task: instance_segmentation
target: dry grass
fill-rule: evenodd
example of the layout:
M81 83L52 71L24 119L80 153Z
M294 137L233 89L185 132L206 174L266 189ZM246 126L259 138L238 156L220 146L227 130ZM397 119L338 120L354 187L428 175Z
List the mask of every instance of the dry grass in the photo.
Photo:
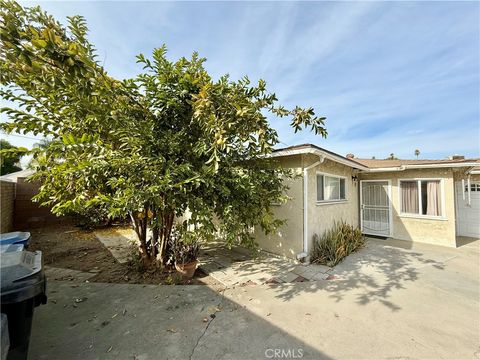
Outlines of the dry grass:
M120 264L95 236L93 231L80 229L69 225L61 226L56 225L33 230L29 250L42 250L44 264L51 267L71 269L84 272L94 271L96 275L88 280L92 282L150 284L167 285L183 283L175 270L164 270L158 269L154 270L140 271L131 263ZM198 269L195 275L187 284L208 285L215 285L216 281ZM122 226L103 229L100 231L111 232L117 235L119 231L128 235L129 228Z

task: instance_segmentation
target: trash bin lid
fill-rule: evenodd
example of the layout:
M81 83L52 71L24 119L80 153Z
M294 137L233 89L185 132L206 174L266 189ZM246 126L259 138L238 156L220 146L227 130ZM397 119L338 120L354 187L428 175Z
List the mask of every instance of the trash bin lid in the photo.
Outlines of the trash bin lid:
M6 252L0 254L0 258L1 262L0 266L1 280L0 291L2 304L13 303L19 302L36 296L44 292L45 286L45 278L42 266L42 255L41 251L32 252L28 251L19 251L15 252Z
M4 245L0 245L0 253L9 252L21 251L24 250L24 244L6 244Z
M30 232L22 232L16 231L18 232L14 232L4 233L0 234L0 244L4 245L5 244L22 243L27 244L30 237L31 236Z

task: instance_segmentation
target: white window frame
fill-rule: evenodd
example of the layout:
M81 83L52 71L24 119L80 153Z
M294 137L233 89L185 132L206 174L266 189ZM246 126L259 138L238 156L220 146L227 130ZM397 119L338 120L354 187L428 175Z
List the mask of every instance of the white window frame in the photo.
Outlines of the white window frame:
M348 191L347 178L348 177L339 175L328 173L317 171L315 177L315 190L316 192L315 197L317 205L329 204L342 203L348 202ZM319 175L326 176L341 179L343 179L345 184L345 198L343 199L325 200L318 200L317 186L318 176ZM323 189L325 195L325 179L323 182Z
M427 219L436 220L448 220L446 216L445 205L445 187L443 178L403 178L398 180L398 197L399 215L400 217L411 218ZM423 181L440 181L441 211L441 215L437 216L420 214L423 208L422 204L421 183ZM419 214L406 213L402 212L402 199L401 182L411 182L416 180L418 188Z
M480 192L480 183L476 182L471 182L470 185L470 191L473 192ZM465 184L464 191L467 192L468 192L468 184Z

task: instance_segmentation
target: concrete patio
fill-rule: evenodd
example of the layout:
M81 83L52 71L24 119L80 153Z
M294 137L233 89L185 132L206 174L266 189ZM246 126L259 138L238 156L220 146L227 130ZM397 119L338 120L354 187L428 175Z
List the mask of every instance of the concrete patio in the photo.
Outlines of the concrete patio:
M293 352L305 359L480 359L479 241L471 242L457 249L390 241L369 240L365 248L348 258L332 270L330 280L262 284L244 281L244 285L218 289L207 286L170 286L88 283L79 279L60 281L51 276L48 285L49 303L35 310L29 358L34 359L215 359L269 359L275 349ZM260 267L259 274L274 274Z
M223 243L208 243L203 245L201 254L199 267L205 272L227 287L236 285L240 285L250 283L256 284L301 282L315 280L323 280L328 278L332 269L326 266L313 264L306 266L290 260L282 258L263 252L258 253L254 259L250 252L240 247L235 247L229 250Z
M273 284L315 281L343 280L363 274L368 274L387 270L407 276L410 269L414 269L428 265L435 265L458 256L455 249L421 244L392 239L385 239L367 238L365 247L350 255L333 268L315 264L304 265L289 259L281 258L261 251L255 259L246 249L238 247L228 249L221 243L210 243L204 245L200 258L200 268L221 283L227 287L252 283L257 284ZM423 250L429 252L429 258L422 258L416 250ZM472 243L473 239L462 242L466 246L478 246L478 241Z

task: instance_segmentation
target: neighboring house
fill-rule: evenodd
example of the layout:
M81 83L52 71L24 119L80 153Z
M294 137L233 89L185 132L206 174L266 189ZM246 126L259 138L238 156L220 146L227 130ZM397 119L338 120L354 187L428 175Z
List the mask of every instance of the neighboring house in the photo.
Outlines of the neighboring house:
M26 170L22 170L12 173L1 176L0 177L0 181L6 181L13 182L17 182L18 178L26 178L29 176L33 175L35 172L34 170L30 169L24 169Z
M351 154L345 157L311 144L304 144L274 151L271 156L277 159L283 167L292 169L298 176L288 182L290 199L286 204L275 206L274 212L278 218L287 219L287 224L268 236L257 230L256 238L262 249L291 258L300 258L307 255L312 245L312 238L315 233L320 235L337 221L342 220L361 228L364 234L455 247L458 236L480 238L480 159L467 159L457 156L450 160L377 160L356 159Z

